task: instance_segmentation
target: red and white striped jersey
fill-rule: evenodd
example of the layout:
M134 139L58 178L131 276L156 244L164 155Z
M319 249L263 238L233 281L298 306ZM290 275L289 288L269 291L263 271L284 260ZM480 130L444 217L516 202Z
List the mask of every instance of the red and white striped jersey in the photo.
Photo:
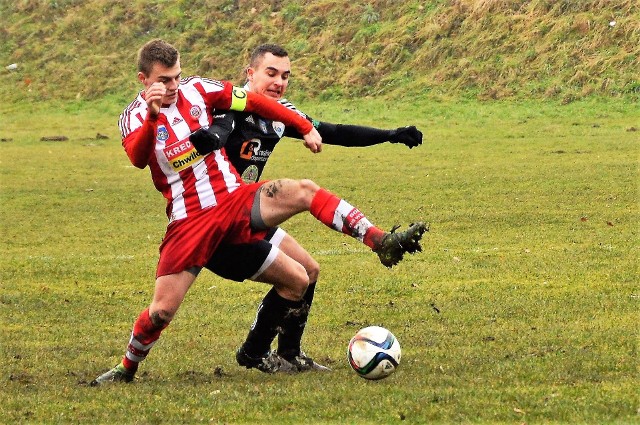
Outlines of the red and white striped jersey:
M161 108L158 118L155 133L155 147L148 164L155 187L168 200L167 212L170 222L185 218L193 212L217 205L226 196L238 188L243 182L228 160L224 150L215 151L208 155L201 156L189 141L189 135L201 127L210 125L212 117L210 112L215 108L229 108L233 86L228 82L222 82L199 77L190 77L182 80L179 84L177 102ZM142 90L136 98L121 114L119 124L122 136L123 146L135 137L136 133L142 126L148 111L148 107Z

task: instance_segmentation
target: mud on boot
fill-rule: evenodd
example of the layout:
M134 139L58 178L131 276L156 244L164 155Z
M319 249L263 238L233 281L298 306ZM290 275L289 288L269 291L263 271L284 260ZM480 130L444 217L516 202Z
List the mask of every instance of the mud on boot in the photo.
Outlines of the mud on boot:
M297 371L290 363L283 359L274 351L270 351L264 354L263 356L255 357L250 356L244 349L244 347L240 347L236 353L236 359L238 364L247 368L248 369L255 368L265 373L274 373L278 372L293 373Z
M394 226L389 233L385 234L380 243L379 247L373 251L377 253L381 263L385 266L389 268L397 264L403 259L404 253L413 253L423 251L420 242L423 234L429 230L429 226L422 222L418 222L411 224L407 230L395 233L399 226Z
M123 382L128 383L134 381L134 374L128 372L121 363L112 369L106 372L95 379L88 384L93 387L98 386L109 383L118 382Z
M328 372L332 370L328 367L327 367L316 362L302 351L301 351L296 355L289 355L291 356L282 355L281 357L299 372L311 371L312 370L324 372Z

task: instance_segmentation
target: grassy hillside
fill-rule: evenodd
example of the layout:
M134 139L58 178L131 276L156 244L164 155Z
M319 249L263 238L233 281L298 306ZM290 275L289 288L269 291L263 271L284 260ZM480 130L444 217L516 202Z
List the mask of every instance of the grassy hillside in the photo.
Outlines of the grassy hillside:
M18 0L0 3L0 75L0 93L4 97L36 100L61 99L94 99L109 95L128 97L138 87L133 77L136 51L143 42L156 37L166 38L182 51L185 73L198 73L241 82L241 71L252 48L259 43L273 41L284 44L293 56L295 98L370 95L381 96L415 92L424 95L477 97L481 99L504 98L553 98L567 102L590 95L638 96L640 83L637 71L640 67L640 8L636 0L505 0L405 1L377 0L345 2L340 0L283 1L223 0L187 0L144 2L136 0ZM13 71L4 68L14 62L19 66Z

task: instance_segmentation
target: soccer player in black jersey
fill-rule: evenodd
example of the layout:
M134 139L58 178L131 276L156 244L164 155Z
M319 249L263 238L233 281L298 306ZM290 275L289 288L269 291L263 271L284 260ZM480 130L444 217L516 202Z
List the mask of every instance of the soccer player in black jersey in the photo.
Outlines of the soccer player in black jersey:
M269 326L269 319L262 313L270 298L269 292L259 307L256 319L243 346L238 351L236 357L240 365L268 372L276 371L269 362L275 357L267 348L278 333L277 356L285 360L291 366L283 369L288 371L323 370L327 368L315 362L301 350L301 341L319 274L319 265L295 239L279 228L263 222L264 228L271 228L268 238L260 243L240 245L225 245L216 251L206 267L221 276L236 281L266 279L261 275L274 246L301 264L307 273L310 283L304 295L305 306L290 315L283 325L275 329ZM354 147L368 146L387 142L404 144L410 148L420 145L422 141L422 133L413 126L387 130L361 126L337 124L314 120L296 109L294 105L283 98L287 88L291 72L288 54L281 46L272 44L259 45L253 52L248 69L246 89L276 99L312 122L326 144ZM223 147L230 161L244 180L249 183L258 181L269 158L281 138L285 136L302 139L302 135L294 129L283 124L265 119L255 114L218 111L210 128L201 130L193 134L190 139L202 156ZM333 202L343 201L335 197L324 197L324 190L310 180L286 181L292 188L265 186L265 190L275 189L266 195L278 199L284 214L296 208L298 195L323 200L329 205ZM420 223L403 234L404 238L420 237L426 228ZM331 216L321 220L329 225L333 216L332 207L327 209ZM398 261L388 262L378 253L382 263L389 267ZM323 146L308 146L313 153L319 152ZM252 217L252 222L260 221L260 217Z
M283 97L287 88L291 71L290 61L287 53L281 46L273 44L265 44L259 46L253 51L247 73L246 89L273 98L311 121L322 137L322 142L326 144L353 147L363 147L387 142L404 144L410 148L420 145L422 141L422 133L413 126L402 127L391 130L384 130L370 127L329 123L315 120L297 109L294 105ZM201 154L209 153L223 144L228 157L245 182L255 182L259 179L265 166L277 143L285 136L303 140L302 135L293 128L285 126L281 123L267 120L255 114L247 113L228 112L216 115L211 130L200 137L191 138Z

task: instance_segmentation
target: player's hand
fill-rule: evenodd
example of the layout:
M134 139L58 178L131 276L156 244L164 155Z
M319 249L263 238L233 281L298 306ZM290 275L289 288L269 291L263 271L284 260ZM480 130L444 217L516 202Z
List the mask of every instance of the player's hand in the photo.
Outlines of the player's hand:
M322 148L322 138L315 127L310 132L303 136L304 138L304 146L308 148L311 152L316 153L321 152Z
M213 125L202 127L190 135L189 139L192 144L201 155L205 155L215 150L218 150L224 147L231 133L235 127L235 117L233 113L221 113L213 116Z
M145 92L145 99L147 103L149 112L154 117L158 115L162 104L162 99L166 92L166 88L164 84L160 82L156 82L147 88Z
M203 156L215 150L221 149L224 145L226 141L226 138L222 139L217 133L210 131L210 128L200 128L189 136L189 140L198 152Z
M408 126L404 127L401 127L391 131L390 133L389 140L392 143L402 143L411 148L421 145L422 143L423 134L414 126Z

